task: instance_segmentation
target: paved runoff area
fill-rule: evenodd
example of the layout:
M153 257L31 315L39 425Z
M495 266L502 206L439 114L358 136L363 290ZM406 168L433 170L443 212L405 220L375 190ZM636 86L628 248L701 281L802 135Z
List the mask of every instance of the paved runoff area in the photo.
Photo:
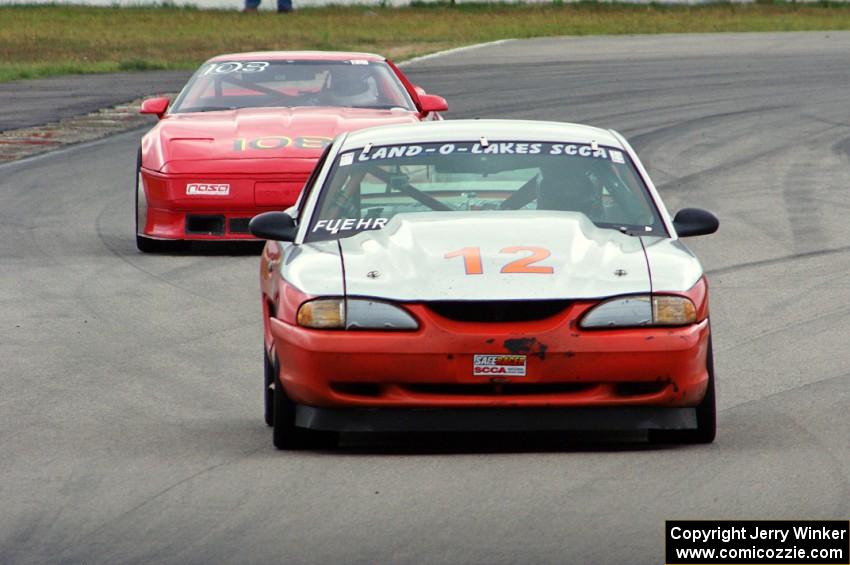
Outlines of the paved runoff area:
M276 452L262 417L262 343L257 251L210 248L172 255L140 255L133 240L134 169L140 129L0 166L0 376L0 563L485 563L663 563L665 519L848 519L850 515L850 279L847 211L850 207L849 33L819 33L559 38L515 41L421 61L406 68L416 83L449 99L449 117L506 117L585 122L622 131L638 150L671 210L694 205L713 210L722 220L718 234L688 241L709 274L719 410L718 440L710 446L651 447L630 438L575 434L350 436L337 451Z
M142 97L162 94L171 96L181 88L190 75L191 71L158 71L143 73L119 73L100 75L80 75L0 83L0 162L19 159L70 145L93 140L155 123L155 117L139 115L138 110Z

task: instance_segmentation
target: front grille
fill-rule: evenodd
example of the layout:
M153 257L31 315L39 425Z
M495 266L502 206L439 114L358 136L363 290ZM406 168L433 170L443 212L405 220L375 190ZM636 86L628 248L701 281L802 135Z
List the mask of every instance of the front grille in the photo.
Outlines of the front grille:
M229 220L229 233L235 233L244 234L249 233L249 223L251 218L233 218Z
M377 397L381 395L382 391L381 385L374 383L355 383L335 382L331 384L331 388L335 391L344 394L356 396Z
M594 388L598 383L489 383L477 384L411 384L399 385L403 388L412 392L421 394L475 396L499 396L508 395L512 396L579 393Z
M625 382L616 384L616 391L619 396L624 397L649 395L658 393L664 390L669 384L667 381L656 381L654 382Z
M569 382L547 383L501 382L459 383L379 383L357 382L333 382L329 384L336 393L367 398L380 398L386 393L388 387L396 387L408 393L422 397L433 396L482 397L499 397L510 396L517 397L537 395L580 395L594 390L593 396L601 395L612 399L617 398L624 399L655 395L663 392L671 383L665 380L646 382L635 381L619 382Z
M520 322L546 319L560 313L570 306L570 301L564 300L544 300L540 301L446 301L430 302L426 304L429 309L440 316L456 321L467 322Z
M187 234L208 235L224 235L225 220L224 216L218 215L194 215L190 214L186 216L186 226L185 230Z

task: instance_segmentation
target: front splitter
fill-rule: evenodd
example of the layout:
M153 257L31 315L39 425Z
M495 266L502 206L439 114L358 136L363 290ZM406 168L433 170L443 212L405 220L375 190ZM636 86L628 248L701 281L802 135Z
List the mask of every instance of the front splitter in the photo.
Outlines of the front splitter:
M452 431L623 431L695 429L697 425L696 408L633 407L571 408L490 408L435 409L397 408L328 408L297 405L296 410L296 426L309 429L345 432L429 432Z

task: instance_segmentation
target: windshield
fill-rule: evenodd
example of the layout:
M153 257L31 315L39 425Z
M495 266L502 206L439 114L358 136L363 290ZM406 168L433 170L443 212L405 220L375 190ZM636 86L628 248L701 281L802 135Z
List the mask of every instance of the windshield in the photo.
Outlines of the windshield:
M465 142L372 147L340 153L326 181L307 235L308 240L338 239L369 229L380 229L396 214L433 211L532 210L583 212L596 226L643 235L666 235L666 231L651 197L627 154L615 148L565 143L511 142L476 143Z
M359 108L415 110L415 106L398 78L385 62L360 60L344 61L257 61L208 62L194 74L173 105L171 113L183 113L228 110L240 108L273 107L335 106Z

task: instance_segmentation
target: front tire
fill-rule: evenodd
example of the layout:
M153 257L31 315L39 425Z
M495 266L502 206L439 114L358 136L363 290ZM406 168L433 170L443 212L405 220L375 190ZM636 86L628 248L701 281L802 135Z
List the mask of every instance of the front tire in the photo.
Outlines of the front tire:
M267 352L264 346L264 419L267 426L272 427L274 424L274 391L276 387L274 375L274 366L271 361Z
M708 377L708 385L704 398L696 408L697 428L685 430L651 430L649 434L649 440L653 443L682 444L709 444L713 442L716 436L716 403L713 352L711 338L710 336L709 341L706 362Z
M144 191L143 182L141 176L141 148L137 155L136 179L135 190L135 237L137 249L143 253L152 253L170 251L175 250L175 242L167 240L158 240L147 237L143 235L143 227L146 223L147 219L147 199Z
M287 395L280 381L278 368L279 364L272 365L274 382L273 401L273 445L280 450L296 450L314 448L328 448L337 446L338 434L334 432L319 431L300 428L295 425L295 404Z

